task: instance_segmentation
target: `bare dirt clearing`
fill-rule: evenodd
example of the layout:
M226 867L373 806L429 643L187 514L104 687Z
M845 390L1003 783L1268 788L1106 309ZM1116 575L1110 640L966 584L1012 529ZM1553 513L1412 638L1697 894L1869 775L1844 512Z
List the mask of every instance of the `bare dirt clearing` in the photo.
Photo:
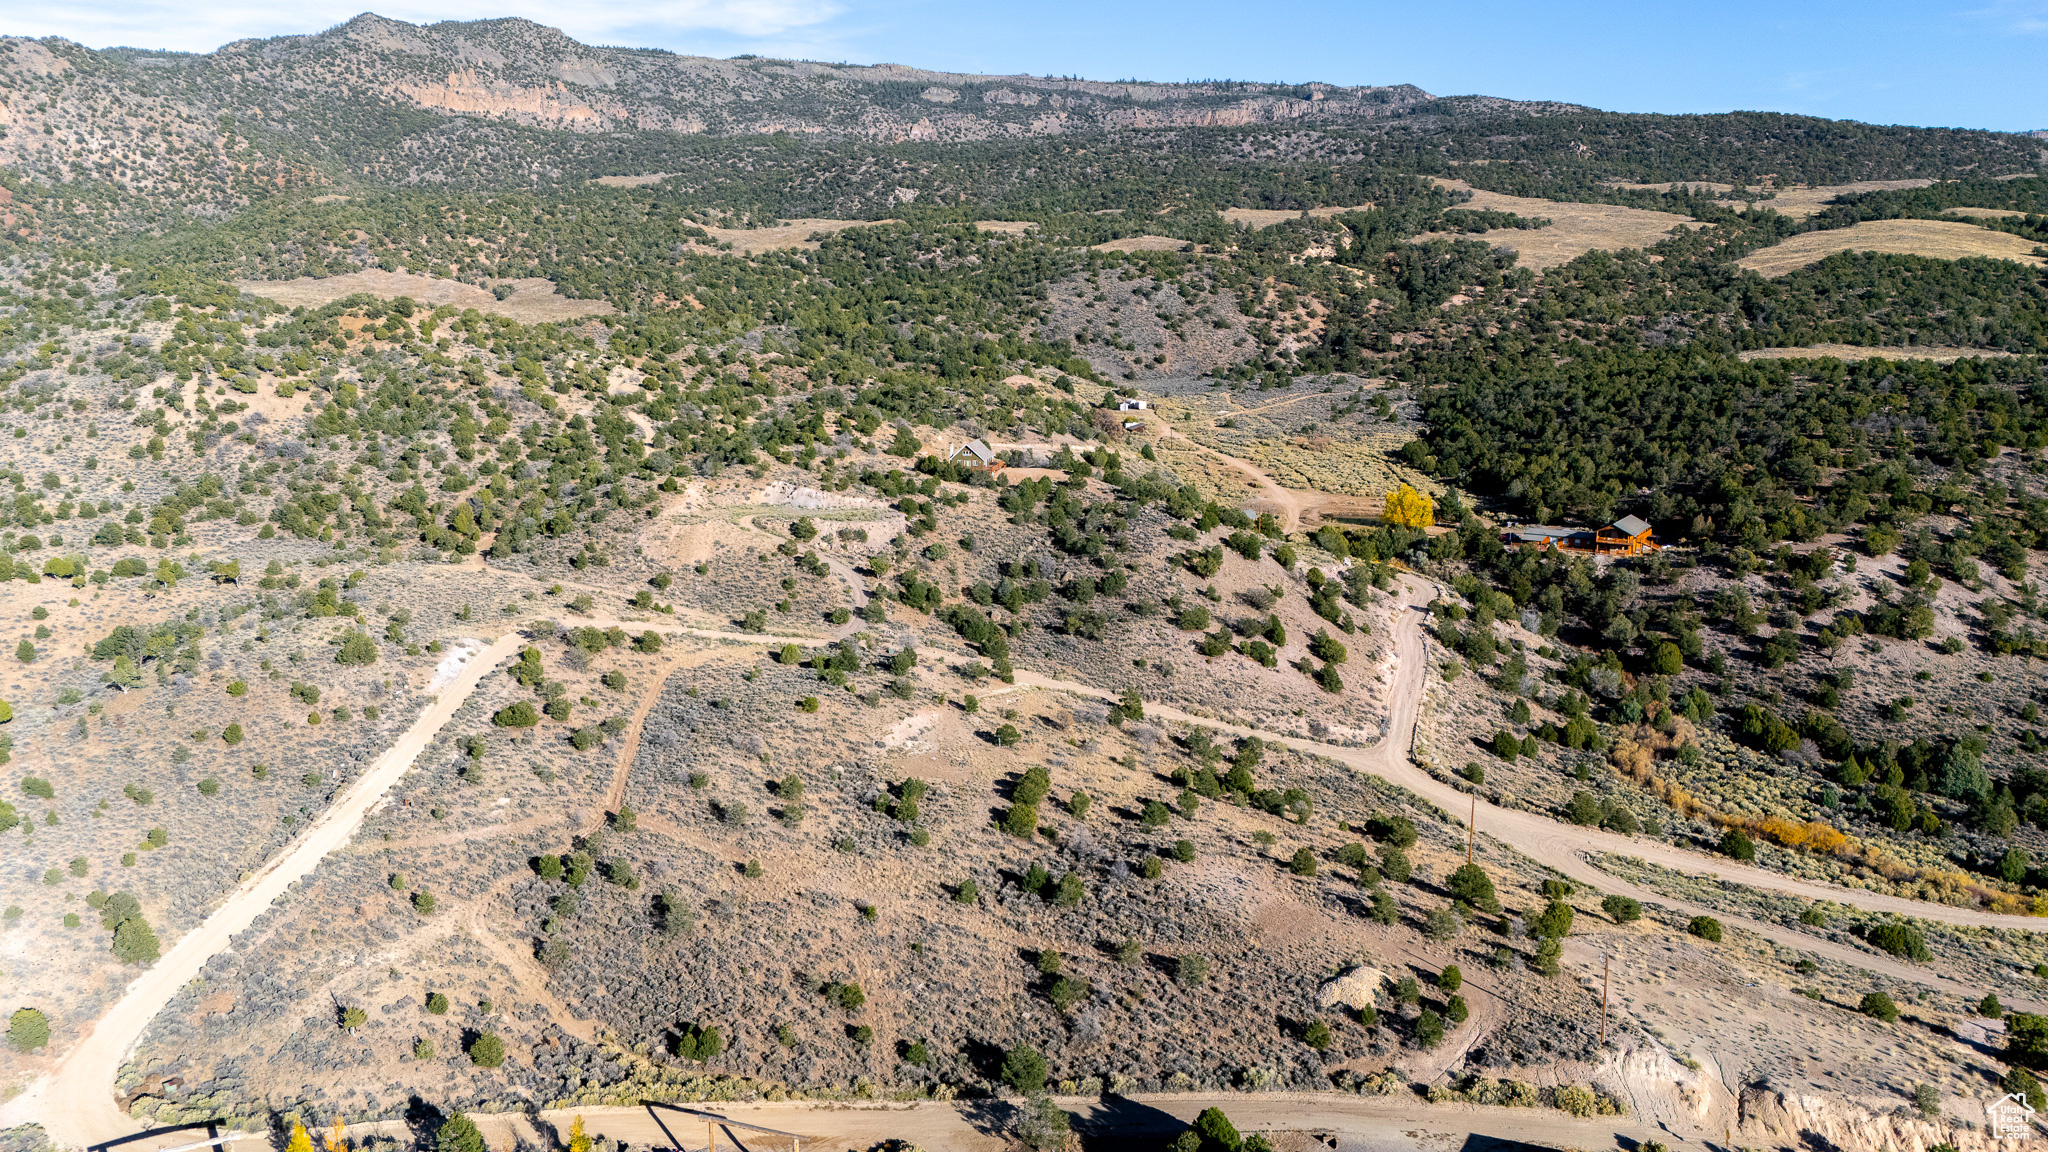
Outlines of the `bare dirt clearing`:
M1188 247L1189 242L1168 237L1147 234L1115 240L1092 246L1094 251L1114 252L1163 251L1179 251Z
M1563 264L1594 250L1614 250L1649 247L1668 237L1676 228L1704 226L1678 214L1608 205L1571 203L1512 196L1476 189L1461 181L1438 180L1441 187L1473 193L1465 208L1516 213L1521 216L1547 218L1553 222L1545 228L1530 230L1499 230L1483 234L1486 242L1517 251L1521 265L1540 270ZM1425 234L1422 239L1440 234Z
M641 187L656 184L673 175L669 173L644 173L646 174L601 176L591 182L605 187L625 188Z
M1867 221L1848 228L1805 233L1778 244L1758 251L1736 262L1739 266L1772 278L1795 271L1840 251L1862 251L1952 259L1975 257L2008 259L2038 267L2048 263L2031 252L2039 245L2032 240L1958 221L1928 220Z
M1306 216L1318 218L1327 218L1346 213L1370 210L1374 205L1365 204L1350 207L1336 206L1321 207L1305 210L1289 210L1234 208L1222 210L1221 214L1226 220L1234 224L1247 225L1254 229L1261 229Z
M980 220L974 222L974 227L981 231L1019 235L1024 234L1039 226L1033 221Z
M303 277L290 281L236 280L237 289L287 306L316 308L362 292L389 300L403 296L434 307L445 304L531 323L574 319L586 316L611 314L613 307L604 301L567 299L556 294L553 283L535 277L502 282L512 286L513 294L502 301L486 288L456 280L380 270L368 270L339 276L319 278Z
M820 243L811 239L814 234L838 232L850 228L901 222L894 220L868 221L803 218L790 220L781 225L766 228L732 229L709 227L704 229L719 242L732 244L736 250L748 255L778 249L817 249Z

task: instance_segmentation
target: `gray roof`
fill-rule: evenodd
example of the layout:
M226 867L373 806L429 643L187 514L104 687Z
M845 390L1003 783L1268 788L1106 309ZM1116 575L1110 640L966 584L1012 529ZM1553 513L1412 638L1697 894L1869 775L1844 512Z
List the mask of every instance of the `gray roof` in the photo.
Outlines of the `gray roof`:
M1632 514L1613 523L1612 527L1631 537L1639 535L1650 530L1651 525Z
M974 439L965 444L960 451L955 453L955 459L962 453L971 453L981 463L986 464L994 461L994 454L982 440Z

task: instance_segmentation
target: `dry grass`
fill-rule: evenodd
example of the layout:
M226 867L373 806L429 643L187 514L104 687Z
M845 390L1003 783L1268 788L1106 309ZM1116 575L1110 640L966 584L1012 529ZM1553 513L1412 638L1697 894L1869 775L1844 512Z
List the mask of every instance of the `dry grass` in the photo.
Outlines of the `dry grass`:
M974 227L979 231L1019 235L1024 234L1038 227L1037 222L1029 221L978 220L974 222Z
M1161 251L1180 251L1189 245L1188 241L1148 234L1114 240L1093 246L1093 250L1111 252Z
M1472 189L1462 181L1438 180L1442 187L1474 193L1465 207L1508 212L1552 220L1550 226L1534 230L1500 230L1483 234L1485 242L1516 250L1521 265L1541 270L1566 263L1590 251L1648 247L1661 241L1679 227L1700 227L1697 222L1676 214L1609 205L1569 203L1519 197Z
M1778 189L1774 197L1749 203L1748 207L1770 208L1784 215L1803 219L1818 213L1834 198L1847 194L1924 187L1935 182L1928 179L1904 179L1860 182L1840 185L1814 186L1796 185ZM1682 186L1719 194L1734 191L1735 185L1705 181L1677 181L1651 184L1612 182L1607 187L1623 190L1667 192ZM2000 214L1981 209L1951 209L1951 211L1968 214Z
M552 282L535 277L504 282L513 286L513 294L501 302L486 288L458 281L407 273L367 270L339 276L278 281L241 280L234 283L239 290L276 301L288 307L320 307L354 294L365 293L389 300L403 296L431 306L448 305L506 316L522 322L558 321L612 313L612 305L602 301L567 299L556 294Z
M1952 207L1945 210L1946 215L1979 219L1996 219L2021 218L2028 214L2020 211L1972 207Z
M1848 228L1805 233L1754 253L1737 262L1742 267L1774 278L1811 264L1840 251L1866 251L1954 259L1971 256L2010 259L2039 267L2048 262L2031 254L2037 242L1958 221L1927 220L1868 221Z
M1881 358L1891 360L1924 360L1942 363L1973 357L2002 358L2015 355L2006 351L1946 346L1872 347L1830 343L1795 347L1760 349L1741 352L1739 356L1743 361L1787 359L1831 358L1847 361Z
M664 173L646 173L648 174L606 176L595 178L592 182L602 186L622 188L639 187L656 184L674 174Z
M1778 190L1774 198L1757 202L1756 206L1771 208L1784 215L1799 218L1809 217L1821 211L1834 198L1845 194L1924 187L1935 182L1929 179L1906 179L1902 180L1868 181L1841 185L1819 186L1794 186Z
M735 249L745 254L781 249L817 249L819 244L809 238L816 233L833 233L849 228L900 222L896 220L870 221L819 219L793 219L777 227L743 229L705 228L717 241L732 244Z

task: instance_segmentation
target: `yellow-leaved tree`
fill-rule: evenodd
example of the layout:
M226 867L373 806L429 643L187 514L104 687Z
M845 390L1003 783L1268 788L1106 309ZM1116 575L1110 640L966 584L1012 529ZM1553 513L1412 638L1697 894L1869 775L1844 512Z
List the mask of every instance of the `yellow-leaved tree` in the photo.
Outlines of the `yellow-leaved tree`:
M288 1142L286 1152L312 1152L312 1143L310 1135L302 1123L294 1123L291 1135Z
M1385 522L1415 528L1427 528L1435 523L1432 499L1404 482L1385 497L1382 518Z
M343 1123L337 1116L324 1140L326 1152L348 1152Z
M590 1152L591 1140L585 1133L584 1120L581 1114L577 1114L573 1119L568 1144L568 1152Z

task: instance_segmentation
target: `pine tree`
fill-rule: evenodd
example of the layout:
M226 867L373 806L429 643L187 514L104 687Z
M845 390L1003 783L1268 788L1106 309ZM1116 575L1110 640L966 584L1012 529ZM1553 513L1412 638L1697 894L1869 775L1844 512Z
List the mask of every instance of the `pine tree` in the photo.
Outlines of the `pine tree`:
M436 1135L437 1152L487 1152L487 1147L482 1135L474 1123L465 1114L457 1113L441 1126ZM297 1149L288 1149L287 1152L303 1152Z
M344 665L359 666L375 663L378 655L377 647L368 635L360 631L351 631L347 635L336 657L336 662Z

